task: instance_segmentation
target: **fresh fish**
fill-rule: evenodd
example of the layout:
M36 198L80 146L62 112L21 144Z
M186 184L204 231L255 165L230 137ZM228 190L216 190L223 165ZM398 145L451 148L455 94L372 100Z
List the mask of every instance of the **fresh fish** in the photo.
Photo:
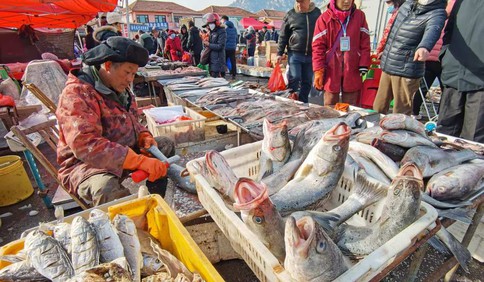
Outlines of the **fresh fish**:
M100 252L97 239L96 234L93 228L89 222L81 216L76 216L72 222L70 237L71 237L72 251L72 262L75 273L78 274L82 272L99 264Z
M405 148L412 148L418 146L426 146L433 147L437 148L437 145L433 143L430 139L419 134L411 131L401 130L394 130L392 131L385 131L380 135L380 139L385 142L391 144L398 145Z
M297 171L303 162L303 159L297 159L288 162L277 172L261 180L262 184L263 182L268 188L269 197L273 195L280 191L294 176Z
M285 121L278 125L273 125L266 119L264 119L263 126L264 139L262 141L262 145L260 159L259 174L256 180L259 182L264 178L281 169L288 160L291 154L291 146L288 135L287 124Z
M380 139L377 138L372 141L370 145L376 148L380 151L386 155L391 159L396 162L400 162L403 158L407 150L407 149L404 148L400 146L388 143Z
M469 273L468 263L473 259L468 249L461 244L452 234L448 232L446 228L442 226L440 230L435 235L451 252L457 260L462 268L463 268L465 272Z
M305 211L296 212L291 215L297 219L307 216L311 216L331 237L336 228L355 214L386 196L388 186L384 185L368 176L364 172L360 171L358 174L357 179L350 195L346 201L337 207L327 212Z
M369 145L371 145L374 139L376 139L380 137L381 133L383 133L383 129L382 128L378 126L374 126L366 129L356 135L356 141Z
M69 282L103 282L107 281L114 282L129 282L133 281L131 275L128 262L125 257L121 257L108 263L104 263L86 270L66 281Z
M63 248L60 243L53 238L40 231L32 231L26 238L24 247L27 251L28 259L36 270L45 277L55 282L57 281L62 282L70 278L75 274L69 258L66 252Z
M474 215L475 211L476 210L465 208L464 208L442 209L436 209L439 217L451 219L453 220L462 222L466 224L471 224L473 215Z
M471 201L464 201L456 203L452 203L442 202L433 198L427 194L423 192L422 193L422 200L436 208L443 209L450 209L463 207L470 206L473 204Z
M358 165L361 168L371 177L379 181L384 184L388 185L392 182L391 181L385 173L374 163L370 160L362 156L357 152L350 149L348 153L355 161Z
M158 259L156 255L146 254L148 253L144 253L142 254L143 258L143 266L141 270L141 276L144 277L156 274L157 273L162 271L164 267L164 264Z
M484 161L479 160L479 162L462 164L442 171L431 178L428 183L426 189L426 193L430 195L433 198L439 200L444 200L461 199L484 184L483 178L484 174Z
M141 282L141 275L140 271L142 267L143 261L140 243L138 238L137 231L136 227L134 223L130 218L125 215L117 214L113 220L114 227L115 227L120 240L123 246L124 251L124 255L126 258L132 271L134 281Z
M151 240L151 245L154 251L158 256L159 260L161 260L165 266L168 271L168 272L172 278L176 278L179 273L182 273L191 280L193 279L193 274L187 269L185 265L169 252L163 249L156 243L152 241Z
M124 253L123 246L116 231L114 227L110 221L108 215L104 212L98 209L95 209L90 212L89 222L93 225L100 250L100 262L103 263L110 262L118 258L124 257Z
M235 189L235 196L236 202L234 208L241 211L241 218L251 231L255 233L262 242L274 255L279 261L283 262L285 257L284 244L284 222L278 211L269 198L267 187L263 184L259 184L252 180L247 178L241 178L237 183Z
M409 116L402 114L389 114L380 120L380 127L387 130L398 130L400 129L412 131L424 137L427 136L424 125L415 119L414 119Z
M348 269L348 265L344 258L342 253L335 244L318 224L310 217L303 217L296 222L295 218L291 216L286 220L285 231L285 238L286 258L284 264L285 268L296 281L332 281L343 273Z
M22 260L24 261L17 262L9 265L5 267L0 270L0 281L10 282L23 281L27 282L30 281L50 281L37 271L33 266L29 260Z
M71 224L64 222L57 224L54 228L53 232L53 236L56 240L60 242L62 246L70 256L71 254Z
M321 208L331 193L338 183L343 173L345 167L344 163L346 159L348 148L350 132L350 128L344 123L340 123L328 131L314 148L296 173L294 179L289 182L285 187L271 197L271 199L283 216L292 212L307 209L317 210Z
M214 150L206 151L205 160L205 167L206 171L204 174L208 177L210 184L233 203L234 201L234 188L238 178L235 174L232 169L229 165L226 160L221 154Z
M394 179L398 172L398 168L397 164L384 154L377 149L369 145L353 141L350 141L350 150L358 152L362 156L373 161L390 179Z
M451 167L456 166L464 162L475 159L477 156L473 151L469 150L456 151L444 150L437 148L433 148L426 146L419 146L408 150L401 162L402 164L409 163L415 163L422 173L424 178L433 176L433 175Z
M406 164L401 169L389 188L383 209L381 218L370 229L365 227L361 228L353 227L348 229L344 224L338 231L336 242L343 252L353 257L360 257L369 254L384 244L411 224L418 218L420 211L421 191L423 187L423 182L421 173L414 164Z

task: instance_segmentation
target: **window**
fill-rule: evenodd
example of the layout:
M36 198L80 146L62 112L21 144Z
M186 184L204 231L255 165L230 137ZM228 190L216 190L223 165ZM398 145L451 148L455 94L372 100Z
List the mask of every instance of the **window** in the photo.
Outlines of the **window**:
M166 21L166 16L164 15L155 15L155 22L158 23L165 23Z
M136 16L137 22L138 23L147 23L149 22L148 17L148 15L138 15Z
M174 21L175 23L179 23L180 21L183 17L181 16L174 16Z

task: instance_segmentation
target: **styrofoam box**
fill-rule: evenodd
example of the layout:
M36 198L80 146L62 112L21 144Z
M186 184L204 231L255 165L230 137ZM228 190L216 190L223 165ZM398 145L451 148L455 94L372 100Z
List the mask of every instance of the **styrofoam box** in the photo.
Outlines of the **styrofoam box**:
M147 121L149 131L155 136L164 136L170 138L177 144L192 142L196 142L205 140L205 125L206 117L199 114L197 112L186 107L182 107L185 114L193 119L188 121L181 121L165 124L157 124L154 118L150 115L150 111L156 110L157 111L162 111L165 109L169 110L170 107L160 107L158 108L154 108L144 111ZM180 107L179 105L174 107Z
M199 161L204 162L204 157L188 162L187 167L193 182L195 181L199 199L230 242L235 251L239 253L245 261L261 281L293 281L289 274L270 251L261 242L254 233L250 231L238 216L225 205L224 201L218 192L214 190L192 163ZM335 281L368 281L387 266L403 251L410 247L416 237L427 229L434 228L437 217L437 213L434 208L422 201L421 206L421 215L419 219L385 244L364 258L339 277ZM262 141L260 141L221 152L238 177L248 177L253 179L259 174L259 160ZM353 225L369 226L375 223L381 215L384 203L383 199L355 215L347 222ZM327 209L333 209L346 200L350 194L353 184L351 180L342 178L333 192L327 204Z

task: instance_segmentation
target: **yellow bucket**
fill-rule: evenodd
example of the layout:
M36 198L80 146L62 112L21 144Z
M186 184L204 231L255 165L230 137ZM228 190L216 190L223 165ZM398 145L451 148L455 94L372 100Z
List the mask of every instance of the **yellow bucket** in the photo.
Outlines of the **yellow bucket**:
M11 155L0 157L0 207L11 205L19 202L29 197L34 191L28 176L23 166L23 162L19 156Z

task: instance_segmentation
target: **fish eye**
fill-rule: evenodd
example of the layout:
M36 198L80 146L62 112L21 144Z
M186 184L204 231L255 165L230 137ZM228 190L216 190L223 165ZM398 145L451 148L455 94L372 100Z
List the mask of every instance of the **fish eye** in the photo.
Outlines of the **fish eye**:
M320 241L317 246L316 249L317 252L319 253L323 253L325 251L326 247L326 243L324 241Z
M264 222L264 218L263 217L255 216L253 219L253 221L257 224L262 224Z
M333 145L333 150L338 152L339 150L340 152L341 148L339 145L335 145L334 147Z
M393 194L395 195L399 195L401 190L402 189L396 188L395 187Z

